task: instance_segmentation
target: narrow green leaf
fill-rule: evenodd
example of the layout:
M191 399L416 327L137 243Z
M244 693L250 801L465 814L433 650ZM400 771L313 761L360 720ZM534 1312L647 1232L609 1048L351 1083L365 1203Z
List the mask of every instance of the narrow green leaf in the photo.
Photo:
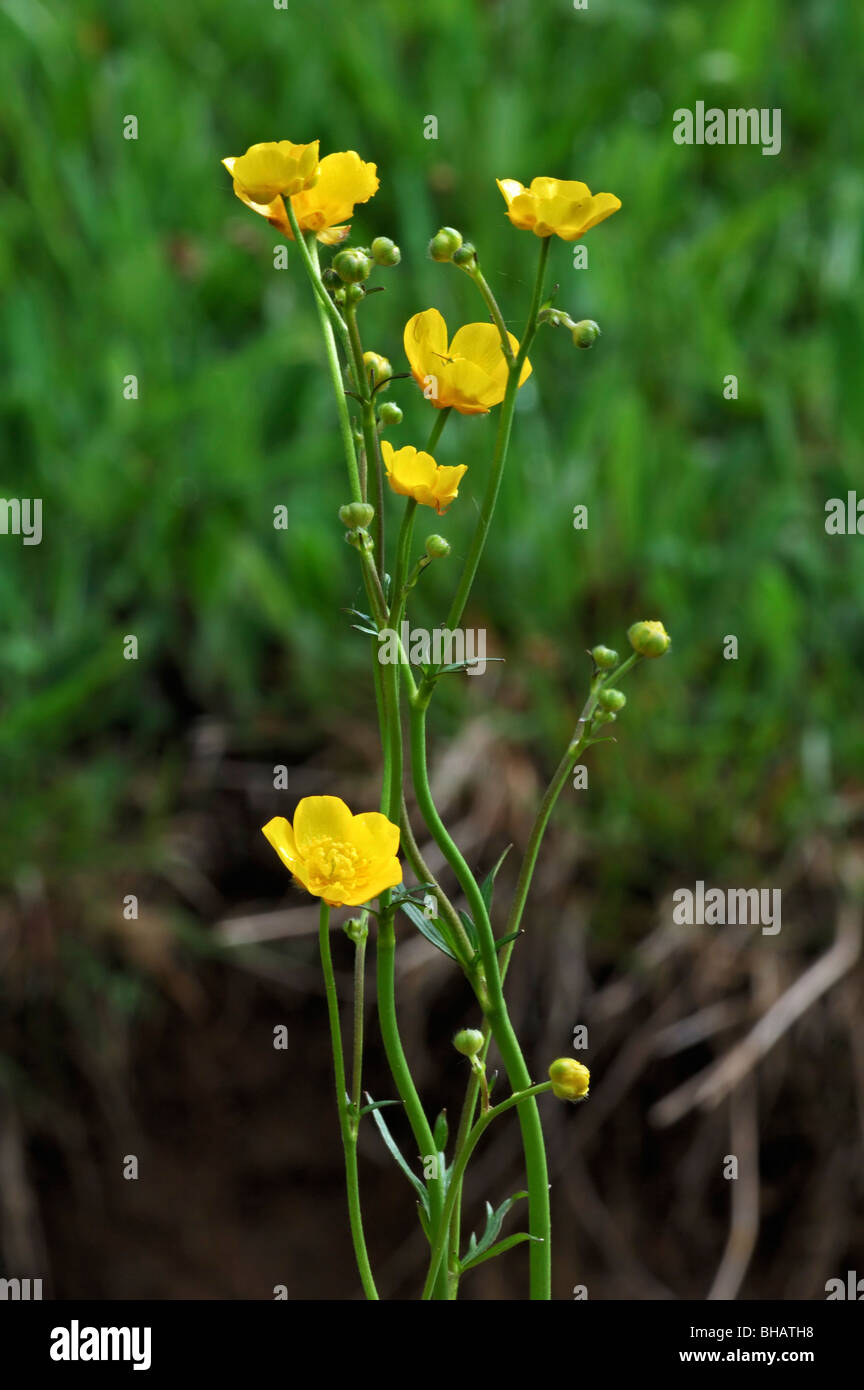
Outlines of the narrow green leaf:
M398 1100L393 1099L374 1102L362 1108L359 1112L359 1118L374 1111L387 1106L400 1105L402 1102Z
M542 1243L542 1239L531 1235L526 1232L520 1232L507 1237L493 1245L482 1253L466 1259L460 1266L462 1273L489 1260L526 1241L532 1240Z
M463 1268L476 1261L476 1257L481 1255L490 1248L497 1239L505 1217L516 1202L529 1196L527 1191L520 1191L507 1199L495 1210L487 1200L486 1207L487 1217L486 1226L479 1241L472 1231L470 1239L468 1249L463 1261Z
M495 879L512 845L508 845L503 851L495 865L484 880L481 886L481 892L487 911L490 912Z
M457 960L457 956L448 943L442 932L439 919L427 919L420 907L416 904L404 899L399 905L401 909L413 924L429 942L453 960Z
M371 1113L386 1146L396 1162L417 1192L424 1210L428 1215L429 1209L429 1197L426 1187L409 1166L392 1136L378 1108L374 1108ZM367 1091L366 1096L370 1105L374 1107L375 1103Z
M496 940L495 945L496 951L500 950L507 943L514 940L523 933L521 928L516 930L516 931Z
M463 910L459 910L459 915L464 925L471 944L476 953L479 949L479 939L475 923L468 913Z

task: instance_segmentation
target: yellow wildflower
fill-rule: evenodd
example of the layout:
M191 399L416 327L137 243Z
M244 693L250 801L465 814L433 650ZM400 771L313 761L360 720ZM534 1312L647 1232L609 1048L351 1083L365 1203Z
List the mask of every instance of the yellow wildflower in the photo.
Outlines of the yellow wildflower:
M385 816L375 811L353 815L341 798L330 796L312 796L301 799L296 808L293 825L284 817L274 817L261 830L297 881L312 895L321 898L331 906L361 906L402 881L402 867L396 855L401 831Z
M488 413L491 407L502 401L506 390L508 369L497 328L490 323L472 323L459 328L449 346L447 325L439 310L432 308L412 316L404 330L404 348L415 380L436 408L454 407L461 414ZM533 369L527 359L520 374L519 385L523 384ZM518 353L519 341L509 332L508 337L514 355Z
M335 245L345 240L350 232L350 225L338 225L353 215L355 204L368 201L380 187L375 164L363 162L353 150L326 155L317 166L317 180L289 195L302 232L314 232L322 244ZM222 161L234 178L234 193L253 211L264 217L286 237L293 240L293 231L287 214L283 197L278 193L270 198L256 198L250 190L237 176L239 160L228 158Z
M305 145L284 141L253 144L243 156L222 160L235 181L235 189L243 190L238 194L256 204L268 205L280 194L292 196L316 184L319 164L319 144L317 140Z
M593 195L584 183L547 177L535 177L527 190L519 181L512 179L495 180L507 204L507 214L512 224L519 229L529 230L539 237L559 236L563 241L574 241L580 238L590 229L610 216L622 206L617 196L605 192Z
M421 505L433 507L439 515L444 515L450 505L458 495L458 484L467 469L466 465L452 466L439 466L431 455L408 444L396 452L387 440L381 442L382 457L391 489L399 495L410 497Z

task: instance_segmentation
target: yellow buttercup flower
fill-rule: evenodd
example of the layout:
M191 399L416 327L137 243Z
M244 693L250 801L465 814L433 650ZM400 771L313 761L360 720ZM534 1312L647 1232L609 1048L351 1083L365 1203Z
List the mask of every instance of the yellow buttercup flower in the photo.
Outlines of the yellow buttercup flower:
M406 325L403 338L405 351L415 380L431 403L441 409L451 407L461 414L484 414L504 399L508 376L508 369L497 328L490 323L472 323L459 328L448 345L448 331L444 318L437 309L432 308L412 316ZM526 359L518 381L520 387L532 372L531 364ZM507 333L514 356L519 350L518 339Z
M361 906L402 881L402 867L397 857L400 835L399 827L378 811L353 815L341 798L330 796L304 797L296 807L293 825L284 817L274 817L261 830L298 882L312 895L321 898L330 906Z
M301 230L314 233L322 244L335 245L346 239L350 232L350 225L338 225L353 215L355 204L368 201L379 188L376 165L362 161L355 151L328 154L317 165L317 181L289 195ZM253 197L249 190L237 177L238 160L230 158L221 161L234 176L234 190L236 195L257 214L263 216L287 238L293 240L293 232L282 195L277 195L265 200Z
M315 233L318 240L326 244L337 244L348 236L351 227L336 225L352 218L355 204L367 202L379 189L376 164L363 162L355 151L328 154L320 163L318 180L314 187L292 198L292 204L302 231ZM289 225L288 237L293 236Z
M285 141L253 144L243 156L222 160L232 175L237 189L252 203L266 205L282 194L292 196L316 184L319 164L319 141L301 145Z
M610 216L622 206L617 196L604 192L593 195L584 183L547 177L535 177L527 190L518 180L508 179L496 180L507 205L507 214L512 224L519 229L529 230L539 237L548 237L554 234L566 241L575 241L596 225Z
M433 507L439 515L444 515L450 505L458 495L458 484L467 469L466 465L452 466L439 466L431 455L408 445L396 451L388 441L384 440L381 445L382 456L391 489L399 495L413 498L418 504Z

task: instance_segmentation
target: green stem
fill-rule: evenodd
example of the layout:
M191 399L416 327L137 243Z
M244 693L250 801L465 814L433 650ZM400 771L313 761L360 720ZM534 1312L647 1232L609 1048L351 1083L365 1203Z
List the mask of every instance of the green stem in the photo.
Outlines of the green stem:
M470 966L475 953L460 917L423 857L415 838L411 827L406 804L403 796L400 820L401 834L401 847L419 882L430 884L439 904L439 908L452 934L452 946L460 957L460 962L466 970Z
M366 1299L378 1300L378 1295L368 1258L362 1220L357 1159L357 1116L351 1112L351 1105L346 1090L346 1080L338 999L329 941L330 913L328 905L322 899L319 920L319 945L326 992L333 1058L339 1120L345 1158L346 1181L350 1223L355 1255Z
M316 237L312 234L306 235L300 230L292 200L288 197L285 201L286 210L304 267L313 289L320 309L326 318L333 332L339 337L347 358L349 354L348 330L320 277L320 267Z
M453 408L448 406L438 410L435 423L432 428L426 447L426 452L432 453L437 444Z
M328 369L335 396L339 425L348 472L352 501L362 501L362 492L352 426L342 378L342 371L331 319L320 296L319 291L344 329L342 321L320 281L318 270L317 246L313 239L308 248L298 227L295 235L302 254L304 266L315 291L316 305L323 338Z
M473 269L466 268L466 271L479 290L488 308L501 340L502 349L509 368L515 366L515 359L506 326L499 305L476 260Z
M490 474L469 553L464 565L458 588L444 626L451 630L458 627L475 578L493 516L509 447L515 403L521 372L537 330L537 315L541 301L549 250L549 238L542 238L537 273L526 327L518 353L508 375L508 380L502 405Z
M408 565L417 506L416 500L410 497L407 500L397 543L395 569L392 587L389 626L397 631L404 607L405 597L403 591Z
M361 419L367 470L371 466L375 484L376 495L374 529L377 569L382 581L385 571L385 533L383 469L380 454L380 442L376 423L374 401L363 361L363 351L357 318L357 304L347 304L345 313L354 380L361 399Z
M454 872L468 900L477 931L483 971L473 970L469 977L489 1025L513 1088L520 1091L531 1086L530 1076L506 1007L493 932L481 891L465 860L444 826L431 795L426 764L425 714L429 693L424 700L422 694L411 706L411 756L414 787L420 809L429 830ZM551 1237L547 1165L542 1128L536 1102L531 1099L519 1106L518 1113L524 1150L529 1200L530 1233L538 1239L531 1242L530 1261L531 1300L548 1300L551 1296Z
M477 1144L485 1131L493 1121L512 1107L518 1106L520 1113L527 1101L536 1106L536 1096L552 1089L551 1080L535 1085L529 1084L481 1116L471 1130L461 1151L454 1161L447 1198L444 1208L441 1231L433 1246L429 1270L422 1297L427 1300L431 1298L436 1275L444 1253L450 1222L466 1167Z
M377 942L377 983L379 1024L389 1066L421 1157L435 1156L437 1152L432 1132L415 1086L401 1042L395 1006L395 938L394 915L389 892L381 896ZM444 1201L443 1174L429 1180L431 1228L434 1238L439 1229ZM441 1279L441 1297L446 1295L446 1282Z
M352 1054L353 1067L351 1097L355 1121L359 1123L362 1095L362 1075L364 1032L366 934L355 940L353 1045ZM364 916L362 920L367 921L368 917Z
M510 936L519 931L540 849L552 812L573 768L574 760L581 754L588 740L590 720L595 710L601 688L605 685L613 686L641 659L635 652L611 674L597 673L592 681L589 695L580 714L576 729L543 796L530 833L503 936ZM501 975L505 979L515 942L515 937L503 947L501 958Z

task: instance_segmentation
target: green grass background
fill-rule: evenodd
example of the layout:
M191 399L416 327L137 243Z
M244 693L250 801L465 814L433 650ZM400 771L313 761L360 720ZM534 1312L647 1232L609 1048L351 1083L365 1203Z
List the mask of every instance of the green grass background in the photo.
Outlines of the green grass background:
M500 718L550 768L582 702L591 643L621 644L633 618L661 617L674 637L674 656L637 674L616 745L593 757L590 815L571 799L562 810L596 834L608 887L662 881L666 871L731 880L779 857L792 836L836 815L835 792L861 781L862 538L825 536L825 500L864 485L861 262L864 197L859 99L862 11L839 0L725 0L725 4L524 2L291 0L284 11L263 0L46 5L38 0L5 0L0 9L0 325L4 495L44 498L43 545L0 536L0 752L6 771L0 866L7 881L137 863L171 811L187 753L184 724L204 714L228 722L240 747L273 719L300 751L335 721L367 716L366 647L340 611L357 596L357 572L334 515L347 493L313 310L299 271L272 268L277 234L241 207L218 160L259 140L320 138L322 151L352 148L379 165L381 192L356 216L355 241L394 235L404 259L363 313L366 341L404 371L400 333L408 315L435 303L454 326L484 315L468 279L425 258L427 239L444 222L470 235L512 328L526 309L537 246L507 223L494 178L553 173L619 194L623 210L588 236L589 269L575 270L567 244L551 248L561 306L600 321L604 337L590 354L574 351L564 331L541 333L533 353L535 375L520 402L509 474L470 613L493 633L519 697ZM418 613L438 621L466 545L495 429L495 417L449 423L439 457L471 465L458 505L428 526L451 539L455 556L428 576ZM671 113L697 102L782 109L782 153L771 159L752 147L676 147ZM423 442L431 414L411 382L393 389L406 415L392 442ZM457 728L463 700L455 677L440 703L439 737ZM127 787L147 766L148 797L130 808ZM122 661L123 634L139 636L139 663ZM572 530L575 504L589 506L589 530ZM289 531L273 530L273 506L289 507ZM738 636L739 660L722 660L725 635ZM139 401L122 398L127 373L140 379ZM739 400L723 400L723 378L738 376ZM138 141L123 140L125 115L138 116ZM438 116L438 140L422 138L426 115ZM463 682L480 708L483 682Z

